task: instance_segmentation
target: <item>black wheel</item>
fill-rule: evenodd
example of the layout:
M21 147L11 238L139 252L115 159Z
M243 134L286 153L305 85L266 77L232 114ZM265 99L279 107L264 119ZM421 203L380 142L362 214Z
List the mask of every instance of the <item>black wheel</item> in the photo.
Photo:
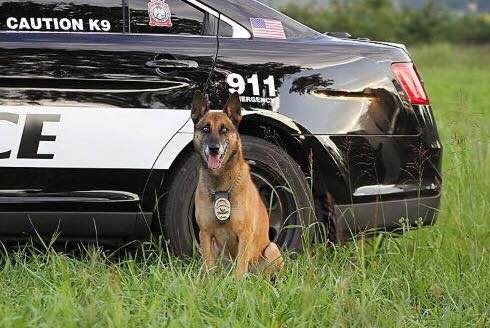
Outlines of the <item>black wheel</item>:
M304 174L298 164L282 149L277 146L258 138L249 136L242 136L244 155L251 168L253 180L256 185L269 212L270 222L270 238L282 248L297 252L302 250L305 238L309 241L310 233L303 228L310 226L315 220L311 191ZM197 250L198 228L194 216L194 194L198 181L199 167L200 163L197 154L190 154L177 169L172 172L173 176L167 188L165 200L159 209L161 222L164 228L165 237L169 240L171 249L179 256L191 256Z

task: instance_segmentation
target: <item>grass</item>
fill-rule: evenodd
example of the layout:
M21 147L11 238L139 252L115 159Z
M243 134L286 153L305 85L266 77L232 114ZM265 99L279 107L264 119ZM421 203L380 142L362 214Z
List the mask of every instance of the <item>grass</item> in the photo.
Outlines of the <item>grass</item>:
M443 201L438 223L434 227L414 230L399 238L381 238L329 248L315 245L296 260L288 260L286 267L273 284L258 275L239 282L227 271L210 277L204 274L198 261L183 263L167 254L164 248L135 252L117 257L95 248L88 249L75 256L56 252L48 246L40 251L30 247L18 251L5 253L0 258L0 327L56 327L123 327L146 326L197 327L208 326L225 327L388 326L443 326L452 327L469 326L486 327L490 326L490 119L490 49L442 45L414 49L413 53L431 96L436 117L445 148Z

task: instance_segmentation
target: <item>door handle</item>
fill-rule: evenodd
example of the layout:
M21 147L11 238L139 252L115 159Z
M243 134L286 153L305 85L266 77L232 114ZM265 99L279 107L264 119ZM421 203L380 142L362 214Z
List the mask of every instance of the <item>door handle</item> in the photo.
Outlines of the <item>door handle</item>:
M197 62L192 60L186 60L166 59L157 59L159 60L155 60L147 61L145 64L146 67L153 68L176 69L179 68L194 69L199 67L197 66L199 66Z

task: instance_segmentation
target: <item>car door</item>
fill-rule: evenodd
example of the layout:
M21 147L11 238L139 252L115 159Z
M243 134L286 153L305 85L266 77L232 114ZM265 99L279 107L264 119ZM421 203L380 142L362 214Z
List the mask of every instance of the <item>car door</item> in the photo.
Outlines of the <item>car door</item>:
M12 235L36 232L49 234L56 230L67 236L91 236L96 233L102 237L125 236L135 234L137 213L151 214L151 206L142 206L141 199L148 175L158 157L165 159L165 147L188 120L188 107L193 89L200 87L207 76L216 51L216 40L211 37L202 37L206 15L201 11L194 13L188 8L180 15L178 6L169 7L172 26L162 26L162 7L152 18L148 1L122 2L118 0L62 2L47 0L32 1L0 1L0 135L0 235ZM164 160L158 168L164 172L167 164ZM151 33L153 28L158 29L160 33Z
M168 93L149 93L140 95L140 107L155 107L164 108L168 111L176 111L187 119L172 139L165 143L161 143L164 147L155 159L142 199L142 207L149 210L154 208L154 202L162 188L162 182L167 174L169 169L183 149L192 142L193 125L190 119L190 105L194 91L198 89L202 90L208 87L206 91L213 97L213 90L221 82L213 68L213 63L218 52L218 38L235 38L246 39L251 36L247 30L226 16L220 14L214 9L196 0L183 1L179 0L131 0L127 3L129 23L126 44L132 45L139 50L139 54L146 60L153 58L150 62L145 63L148 69L142 74L132 78L139 81L158 79L177 81L187 87L175 87Z

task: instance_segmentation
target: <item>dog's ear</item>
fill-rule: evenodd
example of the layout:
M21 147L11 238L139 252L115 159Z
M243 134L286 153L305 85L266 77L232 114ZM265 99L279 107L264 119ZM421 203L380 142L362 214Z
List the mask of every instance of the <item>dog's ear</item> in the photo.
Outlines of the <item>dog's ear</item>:
M202 117L209 111L209 106L207 96L202 92L198 90L194 93L194 94L191 106L191 117L195 125L196 124L197 124Z
M228 116L235 126L238 126L242 118L241 111L241 104L240 99L238 93L233 93L229 98L223 110L224 113Z

